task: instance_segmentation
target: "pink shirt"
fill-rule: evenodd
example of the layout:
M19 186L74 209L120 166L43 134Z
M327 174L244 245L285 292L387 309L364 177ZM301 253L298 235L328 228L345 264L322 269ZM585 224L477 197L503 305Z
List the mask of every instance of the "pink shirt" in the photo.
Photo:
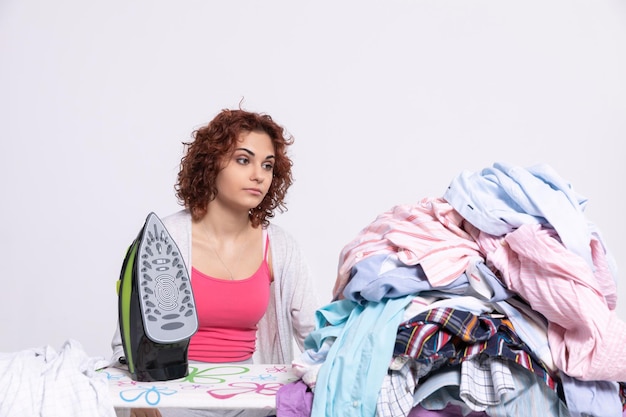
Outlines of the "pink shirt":
M500 271L503 280L507 287L521 295L533 309L544 315L548 321L548 339L556 367L572 377L585 380L623 381L626 370L626 323L619 319L615 311L616 287L608 265L605 250L596 236L592 236L590 243L594 269L589 266L585 259L567 249L557 239L553 230L544 229L539 225L524 225L503 237L496 237L485 234L467 223L466 228L474 237L486 254L487 262Z
M333 298L342 298L344 290L350 278L350 273L354 265L367 257L380 254L396 253L400 261L407 265L421 265L430 283L434 286L444 286L458 278L467 268L471 260L482 256L476 243L469 234L460 227L464 219L446 202L440 198L426 198L413 205L398 205L381 214L371 223L359 232L356 238L344 246L340 254L338 272L333 291Z
M198 331L191 337L188 355L189 359L206 362L230 362L241 361L249 359L255 351L257 324L265 313L269 302L270 292L270 271L267 259L268 238L266 238L264 258L258 270L248 278L240 280L227 280L211 277L192 267L191 281L199 324Z

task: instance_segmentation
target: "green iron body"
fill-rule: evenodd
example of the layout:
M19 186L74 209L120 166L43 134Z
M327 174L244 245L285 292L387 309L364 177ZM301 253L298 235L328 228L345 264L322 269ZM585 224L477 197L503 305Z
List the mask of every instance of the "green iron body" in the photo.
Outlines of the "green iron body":
M139 233L128 249L123 262L118 283L118 308L120 328L126 364L133 379L139 381L161 381L181 378L188 375L188 349L191 336L197 331L198 324L192 290L188 273L177 246L158 217L154 213L150 213Z

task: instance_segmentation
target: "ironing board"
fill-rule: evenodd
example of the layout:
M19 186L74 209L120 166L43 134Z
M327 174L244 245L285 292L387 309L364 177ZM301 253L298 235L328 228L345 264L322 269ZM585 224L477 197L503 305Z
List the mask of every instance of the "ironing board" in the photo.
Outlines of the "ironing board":
M141 382L132 380L128 371L117 368L107 368L100 371L106 373L109 383L109 390L114 408L120 409L154 407L163 408L169 407L182 408L217 409L223 410L232 409L259 409L276 410L276 393L281 386L297 380L291 369L291 365L279 364L262 365L258 364L234 365L198 364L194 363L189 365L189 376L169 381Z

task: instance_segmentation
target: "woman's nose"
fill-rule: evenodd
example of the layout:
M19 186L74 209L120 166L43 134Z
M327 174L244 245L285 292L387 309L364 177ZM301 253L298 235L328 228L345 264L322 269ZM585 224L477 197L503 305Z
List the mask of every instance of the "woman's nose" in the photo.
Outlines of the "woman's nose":
M263 172L263 168L261 167L254 167L252 170L251 176L250 180L260 183L264 180Z

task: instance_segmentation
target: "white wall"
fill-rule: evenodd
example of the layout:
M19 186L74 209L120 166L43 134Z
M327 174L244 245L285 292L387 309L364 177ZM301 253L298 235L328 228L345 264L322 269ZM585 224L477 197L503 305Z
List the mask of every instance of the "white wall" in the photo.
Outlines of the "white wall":
M243 96L245 109L268 112L297 138L292 150L296 180L288 198L289 211L275 219L298 237L319 280L320 296L329 301L339 251L359 230L392 205L442 195L450 180L463 169L479 170L499 160L523 166L548 162L588 200L587 217L599 227L619 266L626 264L625 225L621 205L625 170L623 146L626 130L626 3L618 0L558 1L286 1L157 1L1 0L0 5L0 219L2 288L0 307L0 351L12 351L49 344L57 348L68 338L79 340L90 354L107 356L117 313L115 287L124 253L151 210L162 216L178 209L173 187L183 145L194 128L209 121L221 108L237 106ZM619 315L626 319L626 285L620 282Z

